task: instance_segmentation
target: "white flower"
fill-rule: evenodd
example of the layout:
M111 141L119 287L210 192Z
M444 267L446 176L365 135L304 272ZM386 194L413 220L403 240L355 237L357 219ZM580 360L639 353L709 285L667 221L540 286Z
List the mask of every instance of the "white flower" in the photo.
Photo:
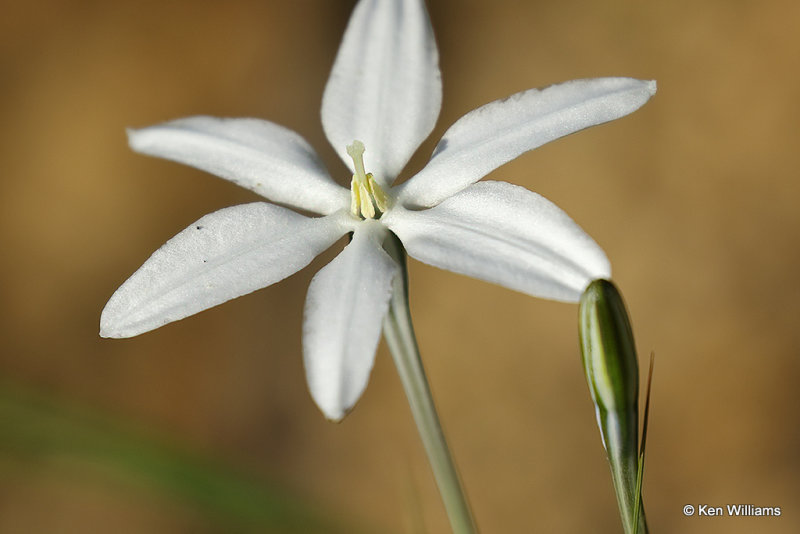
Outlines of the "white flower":
M191 117L129 132L130 147L139 152L169 159L200 168L252 190L275 203L317 213L322 217L308 217L275 204L260 202L225 208L201 218L163 245L112 295L101 316L102 337L132 337L269 285L295 273L344 235L352 232L352 240L337 257L315 275L308 290L303 328L304 361L311 394L328 419L340 419L361 395L368 381L398 266L381 247L389 231L397 235L411 256L431 265L479 278L534 296L576 302L591 279L610 277L609 263L601 249L559 208L534 192L503 182L475 182L520 154L578 130L624 116L644 104L655 91L655 83L623 78L578 80L540 90L528 90L489 104L462 117L444 134L427 166L405 183L392 187L393 181L434 126L442 102L437 50L423 0L361 0L352 14L322 99L322 122L328 139L353 174L350 192L330 178L311 147L294 132L264 120Z

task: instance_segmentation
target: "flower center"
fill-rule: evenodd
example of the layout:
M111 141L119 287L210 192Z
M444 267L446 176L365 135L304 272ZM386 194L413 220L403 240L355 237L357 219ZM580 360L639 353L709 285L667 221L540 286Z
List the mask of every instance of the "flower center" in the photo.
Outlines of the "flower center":
M377 219L388 210L388 198L386 194L374 178L371 172L366 174L363 159L365 148L361 141L355 140L347 148L347 152L354 161L355 173L352 178L351 185L351 213L355 216L364 219Z

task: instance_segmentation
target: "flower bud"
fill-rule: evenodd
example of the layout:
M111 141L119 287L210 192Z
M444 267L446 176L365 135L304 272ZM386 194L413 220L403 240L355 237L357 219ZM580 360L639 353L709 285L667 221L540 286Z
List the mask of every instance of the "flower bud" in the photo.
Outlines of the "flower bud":
M632 330L622 298L615 286L609 281L600 279L592 282L582 295L580 302L580 338L584 368L592 398L599 409L611 412L623 412L632 406L635 410L638 405L639 386L638 365Z
M638 407L639 385L638 364L632 329L621 295L612 282L600 279L592 282L581 296L579 315L579 332L583 365L587 381L596 412L597 420L610 465L612 476L624 529L627 534L634 532L633 526L638 495L636 491L638 462ZM638 516L639 534L644 534L647 529L641 504Z

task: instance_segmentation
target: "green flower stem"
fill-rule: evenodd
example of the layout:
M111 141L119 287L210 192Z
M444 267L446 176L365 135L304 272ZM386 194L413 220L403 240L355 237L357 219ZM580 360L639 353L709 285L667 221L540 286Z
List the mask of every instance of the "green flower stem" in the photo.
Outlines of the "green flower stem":
M393 357L410 405L411 410L435 477L454 534L470 534L478 532L454 462L446 441L437 413L419 353L409 309L406 258L406 252L399 240L392 233L384 244L385 249L399 264L402 273L395 278L392 297L384 324L384 334Z
M598 419L601 423L604 441L607 445L607 452L612 474L612 479L624 528L625 534L648 534L648 529L643 506L637 492L637 487L639 464L637 451L626 446L626 438L629 434L629 430L620 420L636 415L632 414L621 418L617 415L601 412ZM635 521L639 526L634 527Z

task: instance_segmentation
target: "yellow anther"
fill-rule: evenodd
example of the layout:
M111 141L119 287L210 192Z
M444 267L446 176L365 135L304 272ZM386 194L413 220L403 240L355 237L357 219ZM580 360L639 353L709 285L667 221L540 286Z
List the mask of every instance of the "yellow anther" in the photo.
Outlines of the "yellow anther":
M387 211L388 207L388 197L374 178L371 173L367 175L367 186L371 196L377 208L383 213Z
M365 218L374 218L376 213L373 204L372 197L369 190L368 185L360 181L357 186L359 194L360 206L359 204L360 214Z
M360 190L355 176L352 177L351 184L351 204L350 208L351 213L355 216L359 216L360 212Z

